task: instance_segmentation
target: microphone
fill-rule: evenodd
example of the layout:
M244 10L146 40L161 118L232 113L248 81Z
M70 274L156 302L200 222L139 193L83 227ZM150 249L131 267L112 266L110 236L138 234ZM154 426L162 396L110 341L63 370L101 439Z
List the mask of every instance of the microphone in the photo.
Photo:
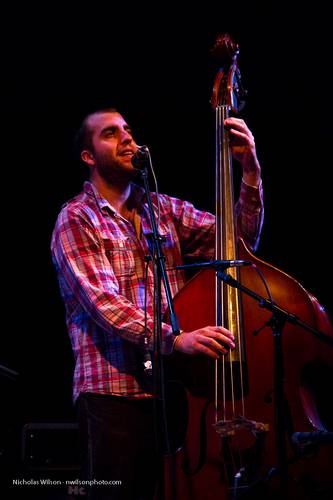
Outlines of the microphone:
M147 146L143 145L144 146L138 146L137 150L133 155L131 159L132 164L134 168L140 169L144 167L147 163L149 158L149 150Z
M180 269L199 268L205 268L226 269L232 267L236 267L252 265L252 261L242 260L215 260L207 262L190 264L176 266L175 270L176 269Z

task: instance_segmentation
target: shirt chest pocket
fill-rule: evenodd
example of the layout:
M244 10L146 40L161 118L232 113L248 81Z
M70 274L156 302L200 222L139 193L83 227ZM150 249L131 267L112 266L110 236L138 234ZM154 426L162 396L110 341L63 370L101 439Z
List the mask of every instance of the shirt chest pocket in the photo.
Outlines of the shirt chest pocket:
M116 277L121 277L134 275L135 271L135 261L131 241L127 239L116 239L118 240L103 239L103 242L106 255L108 259Z

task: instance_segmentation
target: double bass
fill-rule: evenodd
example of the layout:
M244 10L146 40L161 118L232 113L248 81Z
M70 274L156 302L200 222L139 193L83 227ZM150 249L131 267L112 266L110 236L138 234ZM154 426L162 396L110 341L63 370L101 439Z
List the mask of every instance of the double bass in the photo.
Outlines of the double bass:
M171 450L164 463L164 499L169 500L209 500L291 498L296 499L333 499L333 415L331 407L333 371L333 331L328 315L315 297L293 278L281 270L257 258L237 235L234 207L233 173L229 137L223 120L239 112L244 96L237 60L239 47L225 34L218 37L213 52L220 66L214 82L212 101L216 122L216 261L242 259L252 262L251 266L230 269L228 273L232 280L261 297L267 299L299 321L282 321L277 329L276 316L247 294L223 281L213 268L203 269L190 279L174 298L174 306L182 331L192 331L213 323L230 329L236 338L236 348L227 355L216 361L202 355L188 356L174 352L166 362L169 426Z

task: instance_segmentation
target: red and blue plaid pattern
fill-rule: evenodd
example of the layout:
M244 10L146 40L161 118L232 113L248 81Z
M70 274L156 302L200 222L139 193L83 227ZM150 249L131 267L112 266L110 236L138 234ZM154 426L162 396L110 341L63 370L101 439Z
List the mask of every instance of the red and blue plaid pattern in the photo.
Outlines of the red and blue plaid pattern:
M142 364L145 336L145 317L144 308L145 286L145 256L149 254L149 237L151 233L148 210L143 189L133 184L133 192L141 219L142 237L138 238L133 224L117 213L108 202L100 196L96 189L90 182L86 182L82 193L64 205L58 217L53 233L51 246L53 259L58 275L61 293L66 309L66 320L75 359L73 387L73 399L77 398L80 392L92 392L112 394L134 398L151 396L150 380L143 373ZM214 258L214 216L209 213L197 210L191 203L164 195L159 195L161 214L159 232L166 238L163 247L172 296L184 285L184 274L174 269L176 265L181 265L183 256ZM258 243L263 217L262 188L254 189L242 183L240 197L236 205L238 230L249 246L255 248ZM153 272L151 264L148 271L147 324L148 349L153 349ZM162 328L162 353L171 353L174 339L170 325L163 323ZM162 286L162 308L164 313L168 305ZM153 204L156 208L156 194L152 193Z

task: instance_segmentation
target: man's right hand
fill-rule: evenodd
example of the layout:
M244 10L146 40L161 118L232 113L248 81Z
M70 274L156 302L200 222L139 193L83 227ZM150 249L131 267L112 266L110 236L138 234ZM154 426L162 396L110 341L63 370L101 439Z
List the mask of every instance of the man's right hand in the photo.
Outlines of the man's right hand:
M223 327L212 326L208 326L191 332L183 332L175 339L174 350L190 355L195 354L205 354L215 359L218 359L222 355L226 354L229 350L235 348L234 338L231 332Z

